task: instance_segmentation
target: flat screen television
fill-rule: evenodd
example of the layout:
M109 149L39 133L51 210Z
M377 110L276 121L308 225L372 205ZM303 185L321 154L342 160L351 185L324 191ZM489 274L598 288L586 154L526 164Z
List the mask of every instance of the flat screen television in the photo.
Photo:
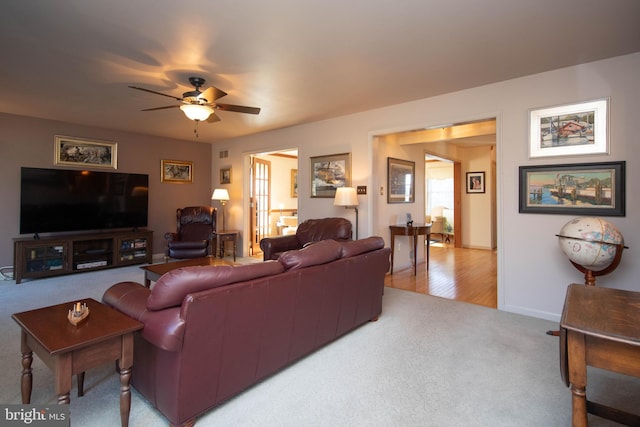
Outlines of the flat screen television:
M110 229L147 227L148 218L148 175L97 171L52 169L21 167L20 234L77 231L93 231Z

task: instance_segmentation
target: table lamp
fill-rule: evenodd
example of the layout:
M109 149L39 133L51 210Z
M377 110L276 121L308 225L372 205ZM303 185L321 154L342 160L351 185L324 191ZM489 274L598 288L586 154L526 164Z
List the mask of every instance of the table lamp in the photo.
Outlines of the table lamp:
M350 208L354 208L356 216L355 231L355 239L358 240L358 211L357 207L359 203L358 202L356 188L352 187L341 187L337 188L334 200L334 206L343 206L347 209Z
M218 200L222 207L222 232L226 231L226 223L225 206L226 202L230 199L228 191L225 189L215 189L212 195L212 200Z

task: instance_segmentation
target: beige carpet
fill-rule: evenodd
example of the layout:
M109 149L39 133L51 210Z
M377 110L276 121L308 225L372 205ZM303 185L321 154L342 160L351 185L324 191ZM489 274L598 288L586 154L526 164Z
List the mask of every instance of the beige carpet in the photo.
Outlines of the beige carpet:
M383 302L383 312L378 322L369 323L275 375L199 418L198 426L570 426L570 393L560 379L557 338L546 335L545 331L558 327L553 322L502 312L478 306L387 288ZM0 364L0 403L20 403L20 351L19 328L9 316L15 312L85 297L100 299L105 289L120 280L143 281L142 271L136 266L39 280L25 280L20 286L11 281L0 281ZM110 365L86 373L84 398L77 398L72 390L71 426L119 426L119 382ZM629 411L638 409L640 398L640 380L590 369L589 397ZM56 404L51 372L35 356L33 403ZM130 426L139 427L167 425L166 420L133 390ZM611 426L615 424L590 416L591 426Z

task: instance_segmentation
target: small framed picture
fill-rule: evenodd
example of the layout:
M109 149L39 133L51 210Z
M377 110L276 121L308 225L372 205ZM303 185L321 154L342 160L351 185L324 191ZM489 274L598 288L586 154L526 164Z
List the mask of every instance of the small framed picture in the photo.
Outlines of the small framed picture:
M193 183L193 162L188 161L168 160L161 160L161 182L172 183Z
M608 99L601 99L587 102L530 110L529 115L530 134L529 139L529 157L533 158L557 156L569 156L599 154L608 154L609 150L608 137Z
M54 165L59 166L76 166L85 168L89 166L101 168L117 169L117 143L103 141L99 141L56 135L54 138Z
M229 168L221 168L220 171L220 184L231 184L231 167L227 167Z
M485 193L485 172L466 172L466 193Z
M296 169L291 169L291 178L290 195L293 199L294 198L298 197L298 170Z

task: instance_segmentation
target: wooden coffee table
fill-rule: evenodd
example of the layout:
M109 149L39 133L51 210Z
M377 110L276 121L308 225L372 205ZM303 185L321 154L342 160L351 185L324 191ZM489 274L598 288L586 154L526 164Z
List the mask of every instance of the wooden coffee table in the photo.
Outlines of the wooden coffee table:
M133 361L134 332L143 328L143 324L93 299L85 299L13 314L12 317L21 328L22 375L21 382L22 404L30 404L32 385L32 371L33 351L55 374L55 387L59 404L69 404L72 376L77 374L78 384L78 396L83 396L83 383L85 371L110 361L117 361L120 375L120 413L122 426L128 426L131 401L130 383ZM90 311L88 318L78 326L72 325L67 318L68 312L76 302L86 303Z
M192 266L212 266L235 265L235 263L226 261L220 259L216 259L215 256L209 256L205 257L182 260L149 265L140 267L145 271L144 285L149 288L151 281L156 281L164 274L175 269Z

